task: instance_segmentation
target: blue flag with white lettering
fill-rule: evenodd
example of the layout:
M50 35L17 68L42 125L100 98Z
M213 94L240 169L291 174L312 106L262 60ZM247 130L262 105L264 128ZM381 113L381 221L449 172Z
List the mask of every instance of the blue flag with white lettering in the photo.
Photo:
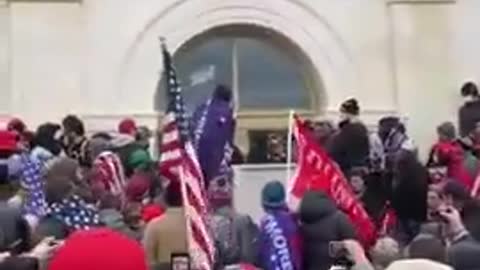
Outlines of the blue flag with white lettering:
M302 249L301 238L295 217L285 209L278 209L276 210L268 211L261 221L260 234L260 261L264 270L302 270Z

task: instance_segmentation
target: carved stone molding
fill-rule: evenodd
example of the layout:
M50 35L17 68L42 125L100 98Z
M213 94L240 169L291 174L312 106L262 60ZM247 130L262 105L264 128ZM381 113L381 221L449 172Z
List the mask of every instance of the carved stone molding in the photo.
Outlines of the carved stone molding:
M356 96L360 83L360 72L351 50L333 26L314 8L304 3L308 1L290 0L272 0L268 1L248 0L241 1L233 0L205 0L201 1L177 0L170 5L153 14L137 32L122 59L117 77L115 89L120 93L134 93L138 86L138 81L149 81L143 73L139 75L135 74L135 70L141 70L144 65L141 59L142 53L150 48L149 44L156 44L158 36L164 36L168 41L170 49L174 52L192 38L217 27L228 25L252 25L269 30L281 36L286 37L312 62L314 77L321 78L322 88L326 90L318 95L322 97L320 104L338 104L347 97ZM300 24L293 14L301 14L305 21L312 23ZM184 18L191 18L187 25ZM204 5L198 5L200 1ZM275 5L268 3L279 3Z

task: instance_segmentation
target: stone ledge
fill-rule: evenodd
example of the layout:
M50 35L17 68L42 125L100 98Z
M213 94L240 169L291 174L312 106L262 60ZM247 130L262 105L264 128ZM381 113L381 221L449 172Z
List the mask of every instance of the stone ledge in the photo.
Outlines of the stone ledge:
M458 1L456 0L386 0L386 4L389 5L393 5L404 4L408 5L409 4L413 5L418 4L454 4Z

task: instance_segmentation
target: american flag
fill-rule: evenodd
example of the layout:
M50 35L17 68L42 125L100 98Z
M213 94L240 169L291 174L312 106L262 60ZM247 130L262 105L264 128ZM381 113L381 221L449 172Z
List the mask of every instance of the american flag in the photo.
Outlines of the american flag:
M170 185L180 185L184 204L187 226L187 236L189 248L189 253L191 257L192 269L199 270L209 270L213 268L215 250L211 236L207 227L206 217L208 210L202 175L196 154L192 144L189 129L189 124L180 88L173 65L171 56L163 42L162 49L164 69L164 75L166 79L167 95L168 105L166 114L164 118L163 127L162 143L160 147L160 173L170 181Z

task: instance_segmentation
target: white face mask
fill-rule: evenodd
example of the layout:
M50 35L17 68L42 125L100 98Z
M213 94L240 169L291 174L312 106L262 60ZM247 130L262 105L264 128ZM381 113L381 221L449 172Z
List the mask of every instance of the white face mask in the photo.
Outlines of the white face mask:
M474 97L469 95L470 96L465 96L464 98L464 102L470 102L474 101Z
M345 113L340 113L339 119L340 121L341 122L349 119L349 115Z

